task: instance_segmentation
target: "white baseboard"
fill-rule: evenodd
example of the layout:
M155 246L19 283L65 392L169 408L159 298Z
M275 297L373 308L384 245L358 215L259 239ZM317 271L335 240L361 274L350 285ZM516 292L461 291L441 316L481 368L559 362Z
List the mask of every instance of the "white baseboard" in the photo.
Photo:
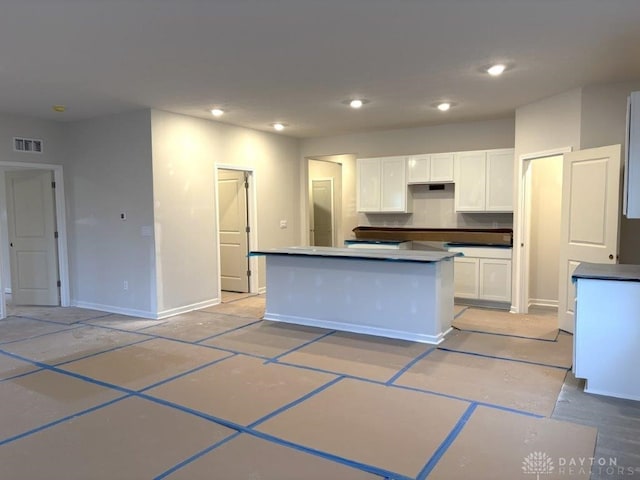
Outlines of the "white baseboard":
M529 298L528 306L530 307L534 306L535 307L547 307L558 308L558 304L559 304L558 300L542 299L535 299L531 298L530 300Z
M156 318L161 319L188 312L208 307L217 305L221 303L221 298L215 298L204 301L180 307L164 310L157 313Z
M322 328L326 329L350 332L405 340L431 344L438 344L442 342L444 338L452 329L451 327L446 331L437 335L429 335L369 326L339 322L321 320L303 317L277 314L265 312L263 319L267 320Z
M216 298L193 304L166 310L155 313L155 312L124 308L110 305L106 305L88 302L78 301L72 301L72 305L76 307L102 311L110 313L157 320L184 313L220 304L220 299Z
M258 289L258 294L266 294L266 287L261 287L259 288Z
M71 305L76 307L101 311L109 313L118 314L142 318L153 319L157 319L156 315L153 312L133 309L123 308L115 306L94 303L74 300L72 300Z

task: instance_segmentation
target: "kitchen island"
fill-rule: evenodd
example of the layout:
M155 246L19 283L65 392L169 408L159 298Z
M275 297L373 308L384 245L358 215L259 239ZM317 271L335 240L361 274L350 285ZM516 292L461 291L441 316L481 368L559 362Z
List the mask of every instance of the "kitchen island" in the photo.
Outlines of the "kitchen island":
M251 252L251 255L265 255L267 297L264 319L269 320L435 344L440 343L451 328L454 304L453 257L459 254L439 251L389 250L319 247L289 247Z

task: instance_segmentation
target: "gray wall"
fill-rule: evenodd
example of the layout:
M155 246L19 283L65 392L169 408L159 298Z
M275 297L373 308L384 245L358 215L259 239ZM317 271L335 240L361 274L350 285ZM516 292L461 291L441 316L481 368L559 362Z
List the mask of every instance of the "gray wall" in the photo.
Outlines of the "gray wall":
M616 144L622 144L624 152L626 125L626 103L629 93L633 91L640 91L640 81L584 87L582 96L581 149ZM628 219L622 215L620 227L620 263L640 264L640 250L637 245L640 237L640 219Z
M77 305L145 316L154 316L156 309L156 294L153 227L153 198L150 111L144 110L69 124L66 129L69 148L68 158L65 162L68 202L68 219L70 242L70 269L72 300ZM126 213L126 220L120 220L120 212ZM123 281L128 281L128 290L124 289Z
M216 164L232 165L255 170L254 180L257 191L258 244L250 247L263 249L300 244L300 157L298 140L283 136L223 124L218 122L153 110L151 116L153 143L153 178L158 278L158 311L163 315L175 310L216 300L219 292L218 251L215 211L216 196L215 181ZM264 263L261 263L259 285L265 287ZM288 228L280 228L280 220L287 220Z

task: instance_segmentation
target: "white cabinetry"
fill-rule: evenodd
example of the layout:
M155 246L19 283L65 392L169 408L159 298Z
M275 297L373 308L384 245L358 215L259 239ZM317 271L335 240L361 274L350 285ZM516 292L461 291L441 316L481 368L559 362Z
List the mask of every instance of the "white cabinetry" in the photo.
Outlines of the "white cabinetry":
M392 157L362 158L357 159L357 211L367 213L407 213L411 211L411 204L408 200L408 191L406 177L406 157L402 156Z
M463 253L463 257L454 257L454 285L455 297L460 298L509 303L511 302L511 260L512 250L508 248L484 247L468 247L449 247L449 251Z
M408 160L407 171L407 184L413 184L444 183L450 183L454 181L454 153L439 153L437 154L427 154L410 156Z
M455 160L455 210L459 212L513 212L513 149L467 152L456 153Z

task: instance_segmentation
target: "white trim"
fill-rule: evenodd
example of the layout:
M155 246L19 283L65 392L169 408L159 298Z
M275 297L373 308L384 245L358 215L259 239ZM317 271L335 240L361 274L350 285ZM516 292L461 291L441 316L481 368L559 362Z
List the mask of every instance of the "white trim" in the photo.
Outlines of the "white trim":
M149 319L157 319L155 312L124 308L115 306L74 300L72 302L72 306L109 313Z
M558 300L548 299L535 299L531 298L528 302L528 307L545 307L558 308L558 304L559 304Z
M549 157L563 155L572 151L572 146L570 146L519 155L517 169L517 201L515 213L516 221L514 225L513 260L512 303L510 311L514 313L528 313L528 261L527 248L529 241L525 236L528 231L528 217L526 213L530 211L530 201L527 197L528 190L524 188L530 180L530 170L524 167L527 161Z
M302 317L291 315L285 315L265 312L263 319L272 321L323 328L326 329L351 332L405 340L431 344L440 344L444 338L452 329L451 327L441 334L435 335L431 335L412 333L404 331L398 331L390 329L339 322Z
M176 315L220 304L221 302L220 298L216 298L184 306L166 310L157 313L149 311L139 310L126 308L89 302L79 301L73 301L73 306L93 310L101 311L109 313L156 320L162 319Z
M218 187L218 173L219 169L231 170L247 172L249 175L248 208L250 232L249 237L249 250L259 250L258 236L257 180L256 171L254 167L221 163L215 163L214 176L215 200L216 198L215 211L216 222L215 229L217 237L218 281L218 297L221 297L221 260L219 234L219 210ZM250 293L260 292L259 281L259 262L257 257L250 257L249 263L252 274L249 281L249 287Z
M309 231L309 240L311 240L311 228L315 226L315 218L313 214L313 182L324 181L328 181L330 184L331 196L330 194L331 206L331 222L332 234L331 239L333 247L341 247L338 242L336 227L336 220L334 196L334 177L324 177L320 178L309 178L312 187L309 193L310 197L309 212L309 218L310 222ZM314 246L315 244L315 234L314 236Z
M58 234L58 261L59 277L61 282L60 293L60 301L63 308L71 305L68 254L67 226L66 217L66 204L64 184L63 166L54 164L29 163L0 161L0 168L38 169L52 171L56 185L54 192L56 208L56 223ZM0 318L5 318L6 314L6 304L4 296L0 300ZM1 277L0 279L0 293L3 288ZM0 258L0 262L4 260Z
M258 294L266 294L266 287L260 287L258 290Z

